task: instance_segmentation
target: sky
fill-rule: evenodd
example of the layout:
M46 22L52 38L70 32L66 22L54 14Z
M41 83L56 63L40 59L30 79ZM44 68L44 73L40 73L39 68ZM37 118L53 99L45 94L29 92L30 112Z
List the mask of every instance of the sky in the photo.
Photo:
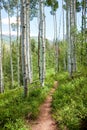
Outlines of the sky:
M50 39L48 40L53 40L54 36L54 31L53 26L54 28L53 21L53 17L50 13L51 8L49 7L45 7L46 22L46 38ZM62 17L62 0L59 0L59 7L57 11L57 29L58 39L62 39L63 35L63 31L62 24L63 24L62 19L63 15ZM8 17L7 13L3 10L2 11L2 33L6 35L10 34L9 33L8 24ZM30 35L33 36L38 36L38 22L37 18L34 18L30 23ZM77 22L78 28L80 31L81 23L81 13L78 13L77 16ZM11 22L12 23L16 23L16 17L14 16L10 18ZM13 35L15 35L18 33L15 31L11 31L12 36ZM65 22L65 17L64 20ZM65 11L64 12L65 14Z

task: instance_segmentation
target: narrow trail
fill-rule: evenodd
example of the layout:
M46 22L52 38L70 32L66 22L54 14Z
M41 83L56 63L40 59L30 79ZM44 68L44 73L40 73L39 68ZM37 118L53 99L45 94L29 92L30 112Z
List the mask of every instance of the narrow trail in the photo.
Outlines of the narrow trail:
M40 113L38 119L31 123L31 129L34 130L58 130L56 123L52 118L51 111L51 105L52 99L52 95L57 87L58 86L58 82L56 80L54 83L54 88L52 88L44 103L41 105L40 109Z

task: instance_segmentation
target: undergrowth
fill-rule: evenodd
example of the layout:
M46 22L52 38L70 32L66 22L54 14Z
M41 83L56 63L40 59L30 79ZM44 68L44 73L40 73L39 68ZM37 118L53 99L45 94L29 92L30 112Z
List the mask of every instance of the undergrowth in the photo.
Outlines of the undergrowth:
M30 86L29 87L29 93L27 98L24 98L23 92L23 88L18 88L14 90L11 90L3 94L0 94L0 130L27 130L27 129L29 130L29 126L28 129L26 124L25 126L26 122L25 124L26 118L27 120L31 119L31 120L35 119L38 115L39 111L39 107L40 105L45 99L48 93L53 85L54 80L53 77L55 77L51 74L50 76L46 78L45 85L44 87L41 87L39 83L35 83ZM48 83L49 81L49 85Z
M62 130L66 130L66 126L68 130L86 130L87 122L87 78L83 76L74 75L74 78L72 79L70 79L67 73L62 73L64 74L58 75L56 76L56 80L60 81L59 82L59 85L56 91L53 96L52 109L53 107L53 116L54 118L57 122L61 129ZM85 121L85 125L83 125L84 123L84 119Z

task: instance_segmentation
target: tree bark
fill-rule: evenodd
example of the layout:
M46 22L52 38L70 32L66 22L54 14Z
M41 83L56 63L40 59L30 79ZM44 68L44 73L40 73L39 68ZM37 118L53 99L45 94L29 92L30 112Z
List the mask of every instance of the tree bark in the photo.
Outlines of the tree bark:
M39 36L40 46L40 60L39 58L40 62L40 81L42 86L44 86L45 72L45 38L44 33L45 35L44 30L45 32L44 28L45 30L44 25L45 25L44 22L45 18L44 20L45 13L44 15L44 0L39 0L39 5L40 17L39 30L40 28L39 32Z
M70 7L70 34L71 32L70 36L71 35L70 39L71 43L71 76L72 74L72 73L76 71L76 54L75 50L76 52L75 48L76 36L75 38L76 32L75 33L76 27L76 0L71 0Z
M68 51L67 49L68 53L67 51L68 57L68 71L70 74L71 76L71 50L70 37L70 2L67 0L66 3L66 10L67 8L66 13L66 37L68 45Z
M63 8L64 0L62 0L62 8L63 20L63 44L66 44L64 43L65 41L65 30L64 17L64 9ZM64 62L64 69L66 72L67 67L65 66L67 66L66 59L66 49L64 52L64 60L63 58Z
M8 3L8 17L9 29L9 37L10 49L10 61L11 71L11 75L12 85L12 89L14 85L13 70L13 66L12 55L12 46L11 33L11 28L10 15L10 0Z
M25 0L21 0L22 5L21 6L21 28L22 28L21 33L22 39L21 40L22 44L21 42L22 46L22 54L21 52L22 56L22 67L23 79L24 93L25 98L26 97L28 93L28 88L27 84L28 80L27 69L27 62L26 49L26 5Z
M2 38L2 27L1 14L1 1L0 3L0 93L4 92L3 80L3 76L2 63L2 41L3 43Z
M18 11L19 13L19 8L17 4L17 76L18 82L18 86L20 86L20 66L19 61L20 57L19 52L19 15Z
M29 82L32 83L32 68L31 55L31 51L30 38L30 16L29 18L30 11L29 0L26 0L26 41L27 39L26 44L26 52L27 58L28 72Z
M53 17L54 29L54 38L55 50L55 72L56 74L59 70L59 64L58 61L59 63L58 58L58 49L59 51L58 47L57 34L57 25L56 12L54 12Z

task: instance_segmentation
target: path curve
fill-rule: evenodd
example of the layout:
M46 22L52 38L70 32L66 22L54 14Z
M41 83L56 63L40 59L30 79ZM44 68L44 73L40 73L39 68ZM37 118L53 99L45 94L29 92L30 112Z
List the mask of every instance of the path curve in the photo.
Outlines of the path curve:
M55 90L58 85L58 83L56 80L54 83L54 88L51 89L50 93L47 97L45 101L41 106L40 108L40 112L39 116L37 120L32 122L31 125L31 129L34 130L58 130L56 123L53 119L51 113L51 109L52 95L53 94Z

